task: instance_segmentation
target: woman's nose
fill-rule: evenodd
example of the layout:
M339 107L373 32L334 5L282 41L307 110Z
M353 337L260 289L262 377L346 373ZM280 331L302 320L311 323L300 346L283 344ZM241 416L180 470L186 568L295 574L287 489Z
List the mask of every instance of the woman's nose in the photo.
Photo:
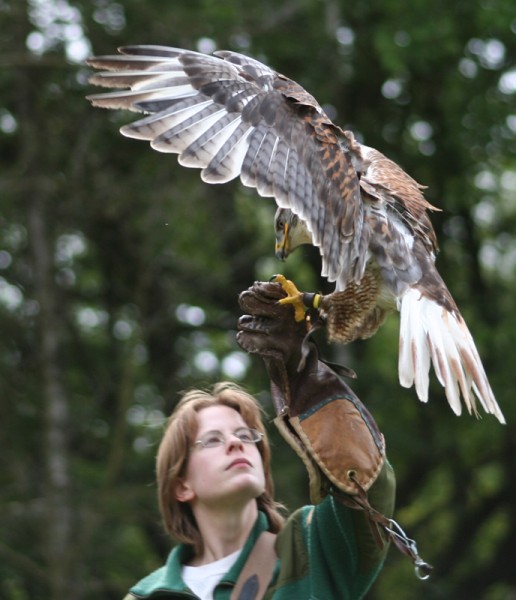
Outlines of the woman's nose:
M244 445L243 443L236 435L232 434L230 434L227 439L227 446L229 450L236 448L241 448L242 450Z

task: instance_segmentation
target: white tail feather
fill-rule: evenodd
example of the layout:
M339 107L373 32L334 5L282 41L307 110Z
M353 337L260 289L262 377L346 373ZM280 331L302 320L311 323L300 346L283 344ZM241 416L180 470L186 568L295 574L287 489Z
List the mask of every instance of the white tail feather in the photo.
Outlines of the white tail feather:
M448 311L434 301L423 296L416 289L410 289L401 300L399 371L400 384L405 387L415 386L419 399L425 403L428 399L429 369L431 361L438 379L445 389L447 399L454 413L458 415L462 412L461 396L469 413L477 414L476 397L486 412L495 415L501 423L505 423L503 415L494 397L472 337L465 323L460 315Z

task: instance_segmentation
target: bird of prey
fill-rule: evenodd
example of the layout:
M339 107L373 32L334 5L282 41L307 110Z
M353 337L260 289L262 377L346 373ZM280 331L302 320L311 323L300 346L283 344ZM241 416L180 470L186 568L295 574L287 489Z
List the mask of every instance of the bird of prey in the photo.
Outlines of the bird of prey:
M463 401L469 413L478 414L477 403L504 423L472 337L452 297L434 265L438 242L427 213L434 208L424 199L423 187L379 151L359 143L353 134L336 126L315 99L300 85L254 59L229 51L218 51L212 55L161 46L130 46L121 48L118 55L95 57L87 62L102 71L90 78L93 84L117 90L89 96L93 105L113 109L129 109L146 115L121 129L123 135L149 141L155 150L177 154L180 165L202 169L201 178L209 184L224 183L238 177L245 186L254 187L261 196L274 198L278 207L276 218L276 254L284 259L301 242L318 246L322 260L322 275L336 284L335 292L319 299L319 309L326 318L329 340L347 342L373 335L390 311L400 311L399 379L402 386L414 386L420 400L427 402L431 363L453 411L460 415Z

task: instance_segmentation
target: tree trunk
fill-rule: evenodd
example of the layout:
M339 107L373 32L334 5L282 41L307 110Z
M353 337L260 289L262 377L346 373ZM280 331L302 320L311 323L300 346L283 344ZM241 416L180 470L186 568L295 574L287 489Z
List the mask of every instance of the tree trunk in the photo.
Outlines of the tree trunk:
M72 578L69 574L71 547L72 512L70 504L70 466L67 433L69 429L69 406L66 392L62 380L62 371L59 359L59 324L52 263L53 258L52 245L46 226L45 201L35 189L28 210L28 229L33 257L35 293L39 304L40 366L43 384L44 428L45 490L47 557L48 574L51 587L49 597L53 600L60 600L71 596L69 586Z

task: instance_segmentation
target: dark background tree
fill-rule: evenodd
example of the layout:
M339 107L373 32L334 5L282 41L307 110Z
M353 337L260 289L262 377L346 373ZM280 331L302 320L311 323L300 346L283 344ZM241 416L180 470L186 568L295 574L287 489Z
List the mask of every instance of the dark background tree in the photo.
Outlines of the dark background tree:
M153 479L153 460L163 423L182 389L226 378L240 381L270 406L263 366L240 352L234 340L238 293L252 283L281 270L307 289L320 288L318 253L304 248L282 266L273 259L272 204L239 185L205 186L196 172L179 167L173 157L152 152L144 143L122 138L116 130L131 117L92 109L83 97L89 92L84 57L109 52L126 43L157 43L208 51L227 48L251 54L300 82L312 92L341 126L353 129L363 142L381 150L428 187L428 200L444 210L432 216L442 250L437 262L471 329L508 424L502 427L492 418L453 417L435 380L428 406L418 403L414 391L401 389L397 380L397 320L393 317L374 339L344 348L322 346L326 355L354 367L360 377L353 387L372 410L384 431L399 481L397 518L418 542L422 556L436 567L430 582L417 581L407 560L394 551L368 599L463 599L508 600L516 596L516 410L514 406L516 326L514 299L516 292L516 186L514 97L516 90L515 48L516 16L513 0L399 1L280 0L256 2L200 0L185 2L136 1L4 0L0 3L0 164L0 324L0 435L3 467L0 476L0 597L8 600L119 599L137 579L161 564L170 544L160 529ZM275 441L277 496L293 508L307 501L305 476L297 458L272 431Z

